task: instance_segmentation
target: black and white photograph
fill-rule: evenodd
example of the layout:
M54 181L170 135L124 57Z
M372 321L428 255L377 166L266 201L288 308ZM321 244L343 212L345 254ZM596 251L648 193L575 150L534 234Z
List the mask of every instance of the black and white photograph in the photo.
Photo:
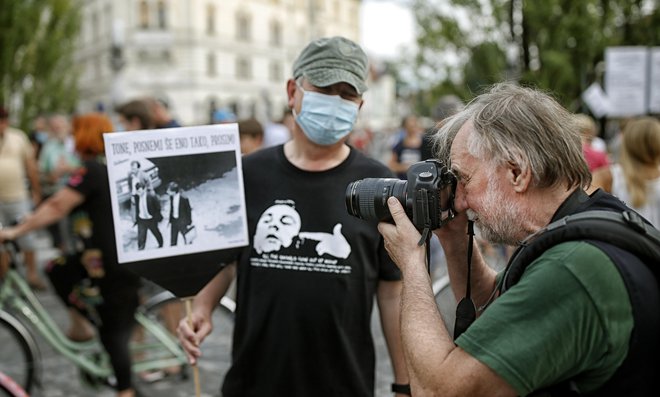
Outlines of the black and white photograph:
M247 232L238 131L237 124L227 124L192 127L112 133L104 136L109 177L119 263L131 262L239 247L247 244Z

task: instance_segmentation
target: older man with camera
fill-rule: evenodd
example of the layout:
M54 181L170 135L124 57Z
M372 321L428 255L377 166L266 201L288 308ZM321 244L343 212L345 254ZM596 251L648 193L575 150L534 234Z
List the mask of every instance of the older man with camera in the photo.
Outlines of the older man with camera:
M559 219L558 228L567 220L596 209L623 218L635 218L635 228L653 235L652 228L617 199L601 190L589 191L591 176L581 153L580 138L569 113L544 92L502 83L471 102L465 109L444 122L435 136L438 158L448 165L457 178L454 206L457 216L435 231L446 253L451 286L459 304L456 339L449 334L437 309L425 265L425 248L420 244L421 230L406 215L406 208L393 196L386 201L394 223L379 223L386 249L403 273L402 311L401 316L403 344L413 396L516 396L521 395L565 396L583 394L603 396L647 396L657 392L660 309L656 261L651 248L649 257L623 247L614 232L605 242L593 227L594 236L558 242L540 250L522 269L512 265L499 275L487 265L476 246L471 256L469 219L475 222L482 236L492 242L513 245L521 244L520 255L535 246L545 226ZM628 240L647 238L641 234Z

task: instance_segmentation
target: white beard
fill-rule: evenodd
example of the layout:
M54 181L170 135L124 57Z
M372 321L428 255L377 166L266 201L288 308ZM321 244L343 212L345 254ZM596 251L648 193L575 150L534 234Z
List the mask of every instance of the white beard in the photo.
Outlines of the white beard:
M473 211L468 212L469 219L474 219L482 238L492 243L510 245L517 245L521 240L517 237L521 228L521 223L526 215L504 195L501 188L494 181L493 175L489 175L489 180L483 206L485 209L483 214L477 214Z

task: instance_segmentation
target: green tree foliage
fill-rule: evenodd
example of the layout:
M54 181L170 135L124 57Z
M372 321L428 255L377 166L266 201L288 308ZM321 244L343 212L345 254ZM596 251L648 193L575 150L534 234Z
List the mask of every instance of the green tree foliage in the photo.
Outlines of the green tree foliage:
M481 91L481 87L503 80L512 79L553 92L564 105L576 111L580 104L580 95L587 86L601 77L605 47L626 45L657 46L660 41L660 7L656 0L414 0L413 9L419 26L417 40L419 52L416 58L418 71L435 70L436 74L418 73L425 79L434 99L446 93L458 93L466 100Z
M41 112L72 111L77 100L77 86L73 55L80 24L80 8L76 0L0 0L0 89L0 103L10 108L11 112L17 115L20 127L27 130L32 119Z

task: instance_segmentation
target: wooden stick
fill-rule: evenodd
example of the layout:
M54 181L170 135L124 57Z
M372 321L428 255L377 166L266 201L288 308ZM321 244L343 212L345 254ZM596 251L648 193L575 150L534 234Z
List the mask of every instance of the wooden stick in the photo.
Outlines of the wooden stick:
M195 365L192 365L193 372L193 376L195 388L195 397L201 397L201 392L199 376L199 369L196 362ZM188 323L191 328L193 327L192 318L192 297L187 298L183 298L185 304L186 312L186 316Z

